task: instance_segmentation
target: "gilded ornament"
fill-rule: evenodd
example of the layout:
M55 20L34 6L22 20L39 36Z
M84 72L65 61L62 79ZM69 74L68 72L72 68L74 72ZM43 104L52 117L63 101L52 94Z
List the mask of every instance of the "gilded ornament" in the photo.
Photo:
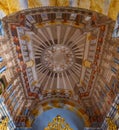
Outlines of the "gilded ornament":
M47 128L46 126L44 130L73 130L68 123L66 123L64 118L63 118L59 115L57 115L53 120L52 122L48 123L48 124Z

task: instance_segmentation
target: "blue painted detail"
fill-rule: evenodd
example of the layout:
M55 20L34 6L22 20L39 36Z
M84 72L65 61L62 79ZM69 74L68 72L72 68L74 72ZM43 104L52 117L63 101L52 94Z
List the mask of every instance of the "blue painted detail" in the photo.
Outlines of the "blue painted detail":
M9 98L12 98L15 93L15 91L12 91L11 96L10 94Z
M56 109L52 109L47 111L43 113L39 116L38 116L33 124L32 129L35 130L44 130L44 128L49 124L47 123L52 122L53 118L54 118L58 115L62 115L60 116L63 117L68 124L70 124L70 127L74 130L84 130L84 122L80 117L76 115L77 114L73 112L68 110L62 109L58 109L58 108Z
M27 9L28 7L28 1L26 0L20 0L19 3L20 1L20 5L22 9Z
M8 92L11 90L12 86L13 85L9 85L6 90Z
M24 112L24 115L27 115L29 110L27 108Z
M70 2L70 6L72 6L74 1L72 0L68 1Z
M17 128L14 130L32 130L32 128Z
M17 102L14 107L14 111L15 110L18 108L19 104L18 102Z
M2 21L0 19L0 35L4 35L3 26L2 25Z
M3 60L2 56L1 58L0 56L0 62L4 61Z
M111 66L111 70L116 74L117 70L116 68L112 67Z
M105 87L108 92L110 89L108 85L106 83Z
M118 64L119 64L119 59L115 58L114 57L114 62Z
M0 73L2 73L7 69L5 65L4 67L3 67L0 69Z

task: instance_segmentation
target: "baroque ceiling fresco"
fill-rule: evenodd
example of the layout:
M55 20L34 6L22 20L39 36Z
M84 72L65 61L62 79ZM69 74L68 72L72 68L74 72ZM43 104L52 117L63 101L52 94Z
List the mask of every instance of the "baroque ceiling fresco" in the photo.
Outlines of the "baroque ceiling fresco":
M50 109L57 108L63 108L75 112L84 122L86 127L101 127L115 99L119 92L118 80L119 48L119 38L112 38L115 22L119 9L119 1L107 0L98 0L97 2L93 0L74 0L50 0L42 1L34 0L24 1L25 5L17 0L14 1L16 6L11 7L13 1L0 2L0 6L2 10L3 15L10 14L2 19L2 24L4 28L4 32L7 43L14 59L13 66L9 66L9 70L18 80L19 87L16 91L24 94L23 98L24 102L23 106L16 117L14 116L15 123L19 128L21 126L20 122L24 123L22 127L31 127L35 119L42 113ZM7 97L7 92L3 92L3 97ZM12 77L12 81L14 85L18 85L16 81L14 82ZM11 111L13 106L8 106ZM24 112L27 110L28 112L25 116ZM5 100L6 104L11 102ZM116 123L118 119L114 119ZM74 7L67 7L72 6Z

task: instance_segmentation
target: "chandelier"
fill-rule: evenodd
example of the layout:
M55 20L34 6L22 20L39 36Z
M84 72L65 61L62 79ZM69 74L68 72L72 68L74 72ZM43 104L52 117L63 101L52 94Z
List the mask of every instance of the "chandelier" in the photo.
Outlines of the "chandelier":
M66 120L59 115L57 115L53 120L52 122L48 123L48 126L43 130L72 130L74 129L70 128L69 124L64 121Z

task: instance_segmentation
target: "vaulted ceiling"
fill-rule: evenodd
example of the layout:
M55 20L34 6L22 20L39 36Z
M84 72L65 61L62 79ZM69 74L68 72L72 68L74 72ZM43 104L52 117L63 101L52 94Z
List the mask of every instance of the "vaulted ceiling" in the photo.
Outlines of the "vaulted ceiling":
M113 67L112 59L115 54L113 54L115 47L112 45L118 42L111 38L112 33L114 25L114 21L109 18L108 17L98 13L84 9L67 7L43 7L41 8L36 8L18 12L15 14L8 16L3 19L3 24L7 38L11 39L11 44L14 44L17 57L18 66L16 72L21 75L22 83L24 87L24 91L28 100L29 98L29 106L32 116L37 116L33 113L35 109L38 113L42 112L39 110L45 111L54 107L66 108L76 112L84 119L85 125L100 126L110 108L112 102L117 94L113 95L111 100L109 94L111 89L109 85L109 87L105 87L106 84L111 84L113 80L116 76L111 70L111 64ZM108 49L112 52L110 55ZM117 87L114 91L118 91Z

